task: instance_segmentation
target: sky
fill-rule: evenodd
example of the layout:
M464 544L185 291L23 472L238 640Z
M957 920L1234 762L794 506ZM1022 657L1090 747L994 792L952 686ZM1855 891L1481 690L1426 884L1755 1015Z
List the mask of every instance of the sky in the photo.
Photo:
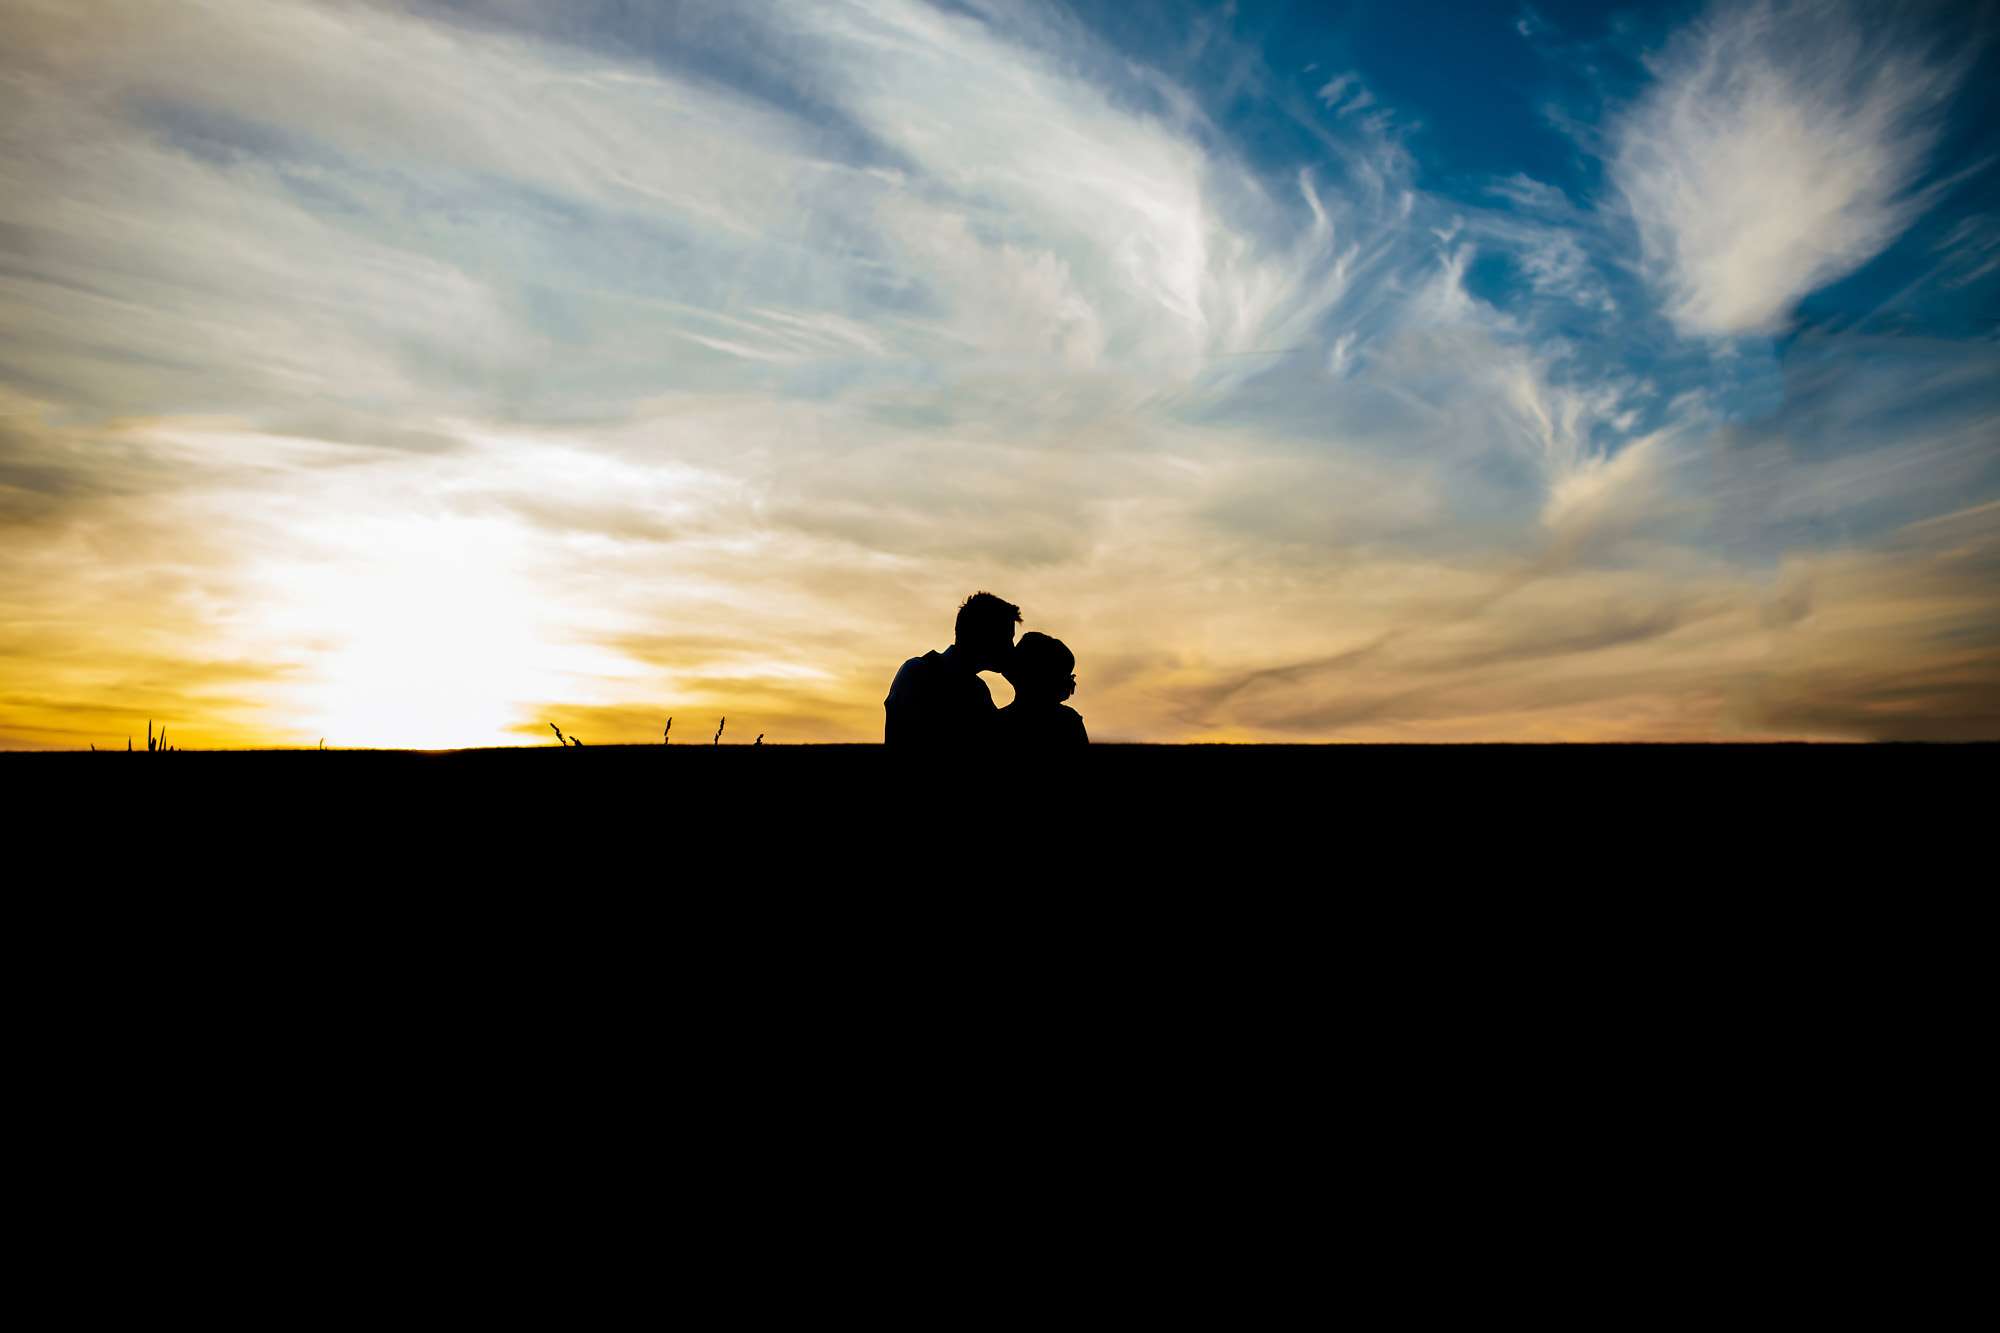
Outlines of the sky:
M1994 3L989 3L985 0L404 0L0 0L0 748L111 748L163 721L183 746L551 744L550 721L590 743L687 739L879 740L887 685L904 658L947 646L957 604L985 588L1075 651L1079 709L1097 741L1947 740L2000 737L2000 16Z

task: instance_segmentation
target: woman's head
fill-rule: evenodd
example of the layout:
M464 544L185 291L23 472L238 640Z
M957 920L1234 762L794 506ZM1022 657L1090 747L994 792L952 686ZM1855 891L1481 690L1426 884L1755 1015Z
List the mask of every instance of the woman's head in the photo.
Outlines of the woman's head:
M1075 658L1062 641L1038 632L1031 631L1021 635L1002 674L1014 687L1017 698L1037 701L1048 700L1060 702L1070 697L1076 687L1074 675Z

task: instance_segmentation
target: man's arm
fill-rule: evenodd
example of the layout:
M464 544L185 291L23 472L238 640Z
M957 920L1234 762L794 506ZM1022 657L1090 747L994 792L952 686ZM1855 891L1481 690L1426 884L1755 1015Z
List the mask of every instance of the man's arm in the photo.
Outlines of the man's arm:
M891 746L910 743L913 739L917 672L916 667L917 658L905 662L899 670L885 699L885 720L884 743Z

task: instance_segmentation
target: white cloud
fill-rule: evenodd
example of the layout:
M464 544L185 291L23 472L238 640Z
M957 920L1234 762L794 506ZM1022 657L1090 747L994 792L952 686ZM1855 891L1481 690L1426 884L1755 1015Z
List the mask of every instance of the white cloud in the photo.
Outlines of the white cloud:
M1955 288L1969 285L2000 269L2000 227L1991 216L1979 215L1962 219L1934 248L1947 255L1945 286Z
M1329 350L1328 361L1328 373L1336 378L1343 378L1348 372L1352 364L1355 344L1357 335L1350 331L1337 336Z
M1318 89L1316 96L1341 119L1376 106L1376 100L1373 94L1362 82L1358 74L1351 71L1332 78Z
M1329 80L1317 90L1316 96L1330 108L1344 100L1350 88L1357 84L1359 80L1358 75L1348 72L1337 76Z
M1572 233L1552 230L1534 238L1518 255L1524 272L1536 292L1560 297L1607 314L1615 312L1615 304L1602 282L1591 269L1583 247Z
M1925 169L1936 135L1934 114L1959 80L1965 66L1935 57L1893 29L1891 18L1867 6L1797 0L1791 3L1723 4L1674 39L1655 67L1656 83L1614 128L1611 174L1638 226L1647 268L1677 328L1690 335L1723 336L1774 332L1804 295L1864 264L1903 231L1923 201L1911 190Z
M1536 180L1523 173L1515 173L1490 184L1488 192L1506 200L1519 209L1544 215L1559 216L1574 216L1575 212L1566 195L1558 188Z

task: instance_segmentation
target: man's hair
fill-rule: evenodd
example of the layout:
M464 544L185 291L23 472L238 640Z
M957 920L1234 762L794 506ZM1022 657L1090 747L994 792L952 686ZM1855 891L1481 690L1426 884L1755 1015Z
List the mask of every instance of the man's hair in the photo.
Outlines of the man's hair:
M1020 608L986 591L978 591L966 600L958 610L955 625L955 639L962 642L971 639L989 638L993 639L1004 638L1011 642L1013 635L1012 627L1022 620Z

